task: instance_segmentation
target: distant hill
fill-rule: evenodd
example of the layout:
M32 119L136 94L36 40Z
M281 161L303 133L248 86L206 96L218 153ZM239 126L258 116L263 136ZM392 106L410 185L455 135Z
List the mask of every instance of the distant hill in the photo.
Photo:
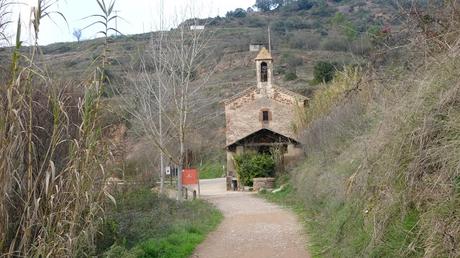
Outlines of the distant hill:
M227 13L226 17L217 17L184 21L183 25L199 24L204 26L213 33L211 62L216 63L215 72L209 80L209 93L215 97L207 112L219 112L216 117L200 130L200 134L211 139L212 149L221 149L224 141L224 119L219 101L233 95L255 83L255 70L253 59L257 52L249 52L249 43L269 44L267 28L270 26L275 69L275 79L277 84L304 95L311 95L318 86L313 81L313 66L319 61L326 61L341 64L356 64L365 63L373 48L372 35L389 26L398 26L395 16L398 12L392 1L375 0L371 1L345 0L337 1L310 1L308 5L298 5L309 1L289 1L285 6L266 12L238 9ZM66 80L80 78L91 66L103 46L100 39L79 42L50 44L41 48L43 53L41 61L47 64L48 72L54 77ZM111 78L112 88L121 88L125 77L139 65L139 58L148 46L151 38L156 36L155 32L137 35L112 37L110 44L112 61L108 72ZM9 60L10 49L0 49L0 60ZM108 97L116 95L111 92Z

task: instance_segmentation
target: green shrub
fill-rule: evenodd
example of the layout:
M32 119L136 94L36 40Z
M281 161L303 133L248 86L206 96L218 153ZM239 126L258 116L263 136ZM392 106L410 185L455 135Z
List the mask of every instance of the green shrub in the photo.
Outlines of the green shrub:
M312 1L306 0L300 0L296 1L296 3L298 10L308 10L312 8L314 4L313 3Z
M247 13L244 9L240 8L235 9L234 11L230 11L226 13L226 17L229 18L242 18L246 17Z
M314 6L314 2L310 0L300 0L296 1L293 1L289 2L284 6L283 6L281 10L286 13L288 14L293 12L300 11L309 10Z
M314 69L314 81L318 83L322 83L320 82L326 83L331 81L332 80L337 69L337 64L335 63L328 62L322 61L320 61L315 64Z
M275 161L271 154L248 153L244 153L234 157L235 165L240 181L242 185L252 185L254 177L263 177L274 176L275 168Z
M267 12L274 9L275 8L277 8L283 5L283 1L277 0L256 0L255 7L264 12Z
M284 79L285 81L289 81L296 80L298 77L296 73L292 71L290 71L286 73L284 77Z
M337 12L336 14L331 20L332 25L339 29L344 36L350 41L356 39L358 35L358 31L355 25L350 21L348 19L343 13Z
M336 10L334 7L330 6L325 2L327 1L318 1L316 7L314 8L312 8L312 15L315 15L321 17L329 17L335 14Z

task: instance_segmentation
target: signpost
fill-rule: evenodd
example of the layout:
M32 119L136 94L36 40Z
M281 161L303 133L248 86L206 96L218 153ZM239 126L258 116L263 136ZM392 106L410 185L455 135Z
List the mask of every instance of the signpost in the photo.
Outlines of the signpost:
M197 185L198 191L198 196L200 196L200 189L199 178L199 174L197 169L189 168L190 169L185 169L182 171L182 175L181 180L182 178L182 183L185 187L193 185Z
M171 170L170 166L167 166L165 169L165 174L167 175L171 175Z
M198 173L196 169L184 169L182 175L182 181L183 185L194 185L198 184Z

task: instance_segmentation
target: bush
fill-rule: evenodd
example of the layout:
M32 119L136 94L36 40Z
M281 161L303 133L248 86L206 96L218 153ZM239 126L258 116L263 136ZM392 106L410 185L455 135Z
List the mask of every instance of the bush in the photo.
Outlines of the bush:
M312 9L312 14L321 17L329 17L335 14L336 10L336 9L331 6L330 6L324 1L319 1L315 8Z
M252 185L254 177L265 177L274 176L275 168L275 161L271 154L248 153L244 153L234 157L235 165L240 181L242 185Z
M312 8L314 4L311 1L307 0L300 0L296 1L296 2L298 10L308 10Z
M314 69L314 81L318 83L326 83L332 80L337 69L337 63L333 63L322 61L320 61L315 64Z
M284 22L285 21L279 20L275 22L274 22L271 28L274 32L281 33L279 34L284 35L287 31L287 29Z
M262 18L258 16L250 15L252 16L247 16L245 19L248 25L246 26L251 27L263 27L267 25L267 21ZM265 33L264 34L265 36Z
M348 51L349 47L348 49L347 39L346 39L342 37L333 37L335 38L330 38L326 39L321 43L321 47L323 50L334 51ZM320 32L321 34L323 33L321 32Z
M246 17L247 13L244 9L240 8L235 9L234 11L230 11L226 13L226 17L229 18L233 18L231 17L238 18L242 18Z
M293 32L289 33L289 37L288 44L290 48L298 49L315 50L319 48L321 40L321 37L316 34L314 34L310 32L306 32L296 31L297 32Z
M277 0L256 0L255 7L264 12L267 12L274 9L279 7L282 6L283 1Z
M289 81L296 80L298 77L295 72L289 71L291 72L286 73L284 77L285 82L286 81Z
M339 29L344 36L350 41L351 41L357 38L358 34L358 30L354 24L350 21L348 19L343 13L337 12L336 14L331 20L332 25Z

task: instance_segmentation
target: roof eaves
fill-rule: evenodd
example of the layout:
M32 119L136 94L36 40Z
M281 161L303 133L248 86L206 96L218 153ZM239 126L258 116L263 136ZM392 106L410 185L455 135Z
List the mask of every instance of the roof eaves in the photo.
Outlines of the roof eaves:
M302 100L308 100L309 98L305 96L295 92L279 86L275 85L273 85L273 87L282 92L295 98Z
M275 131L271 129L265 128L258 128L258 129L251 132L243 136L242 136L230 143L225 146L227 148L236 143L251 135L256 133L262 130L267 130L272 132L278 134L295 141L295 142L300 143L298 140L294 139L291 137L285 135L279 132Z
M219 103L226 104L230 103L239 98L243 96L256 89L258 87L254 86L252 86L236 94L229 98L225 99L221 101Z

